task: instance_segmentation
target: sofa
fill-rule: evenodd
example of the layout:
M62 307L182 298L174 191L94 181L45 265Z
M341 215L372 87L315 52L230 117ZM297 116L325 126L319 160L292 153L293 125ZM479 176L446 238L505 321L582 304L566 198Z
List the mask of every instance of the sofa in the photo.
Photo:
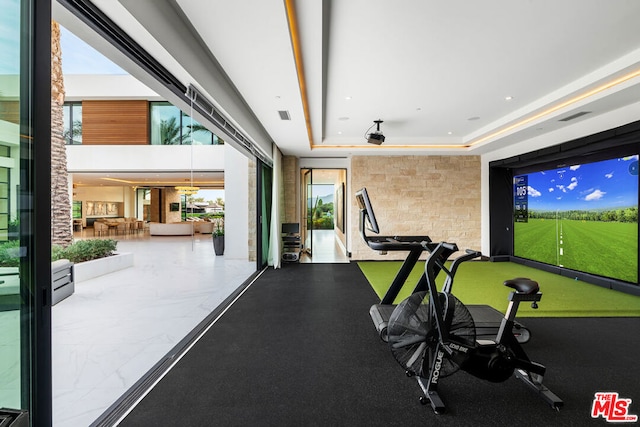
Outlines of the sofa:
M192 235L194 230L194 225L190 222L163 223L162 223L152 222L149 225L149 229L150 235Z
M212 234L213 232L214 224L213 222L203 221L196 221L198 222L193 222L195 231L196 233L207 234Z

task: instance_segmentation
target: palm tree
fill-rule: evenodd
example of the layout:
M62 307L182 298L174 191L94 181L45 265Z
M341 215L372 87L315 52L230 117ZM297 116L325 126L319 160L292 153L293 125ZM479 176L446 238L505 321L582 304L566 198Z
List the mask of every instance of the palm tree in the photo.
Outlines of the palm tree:
M75 144L78 136L82 135L82 120L74 120L70 129L65 129L63 134L63 138L64 138L67 144Z
M162 145L180 145L182 141L180 126L177 121L177 117L170 117L169 119L165 119L161 120L160 125L160 137Z
M189 130L183 137L184 144L191 144L191 137L193 134L200 133L211 136L212 133L204 126L196 122L192 123L194 124L189 124L184 126ZM187 118L189 116L184 116Z
M71 214L71 202L69 196L66 151L64 134L63 113L63 108L65 92L63 79L60 40L60 29L57 22L52 21L51 84L51 122L51 221L52 243L65 247L70 245L73 241Z

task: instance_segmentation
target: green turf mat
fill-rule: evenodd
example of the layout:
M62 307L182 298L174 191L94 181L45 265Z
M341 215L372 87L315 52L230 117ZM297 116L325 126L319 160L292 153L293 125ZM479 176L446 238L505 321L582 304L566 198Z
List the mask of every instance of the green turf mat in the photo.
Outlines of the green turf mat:
M538 309L534 310L526 303L521 303L517 317L640 317L640 297L613 290L518 264L509 262L500 262L470 261L460 265L455 278L452 293L466 304L487 304L504 313L507 307L510 289L502 285L504 280L519 277L528 277L538 282L543 296ZM357 262L357 263L379 297L382 298L400 267L402 262L388 261ZM419 261L416 265L394 303L399 303L411 293L424 270L424 262ZM438 278L439 290L444 280L444 274L440 274Z

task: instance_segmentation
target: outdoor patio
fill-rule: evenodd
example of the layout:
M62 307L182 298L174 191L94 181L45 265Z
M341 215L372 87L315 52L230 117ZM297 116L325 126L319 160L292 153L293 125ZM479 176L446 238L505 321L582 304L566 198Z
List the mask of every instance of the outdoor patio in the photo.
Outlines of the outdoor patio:
M247 260L230 260L214 255L211 234L188 236L150 236L146 234L117 235L119 252L130 252L134 254L134 266L120 271L76 284L75 293L52 308L52 316L54 423L55 427L88 426L94 421L256 270L255 263ZM76 238L93 238L93 229L88 228L76 233Z

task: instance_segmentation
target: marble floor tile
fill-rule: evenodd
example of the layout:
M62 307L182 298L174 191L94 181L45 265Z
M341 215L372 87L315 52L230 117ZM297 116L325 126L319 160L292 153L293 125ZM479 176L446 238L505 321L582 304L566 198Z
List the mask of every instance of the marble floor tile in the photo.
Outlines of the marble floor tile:
M300 259L300 263L346 263L350 262L343 249L338 241L336 234L333 230L312 230L312 246L311 256L304 252Z
M231 260L214 254L210 235L196 235L192 237L146 235L118 239L118 252L130 252L134 254L134 266L123 270L76 284L75 293L52 308L53 405L53 425L57 427L78 427L90 425L256 270L255 262L244 260Z

